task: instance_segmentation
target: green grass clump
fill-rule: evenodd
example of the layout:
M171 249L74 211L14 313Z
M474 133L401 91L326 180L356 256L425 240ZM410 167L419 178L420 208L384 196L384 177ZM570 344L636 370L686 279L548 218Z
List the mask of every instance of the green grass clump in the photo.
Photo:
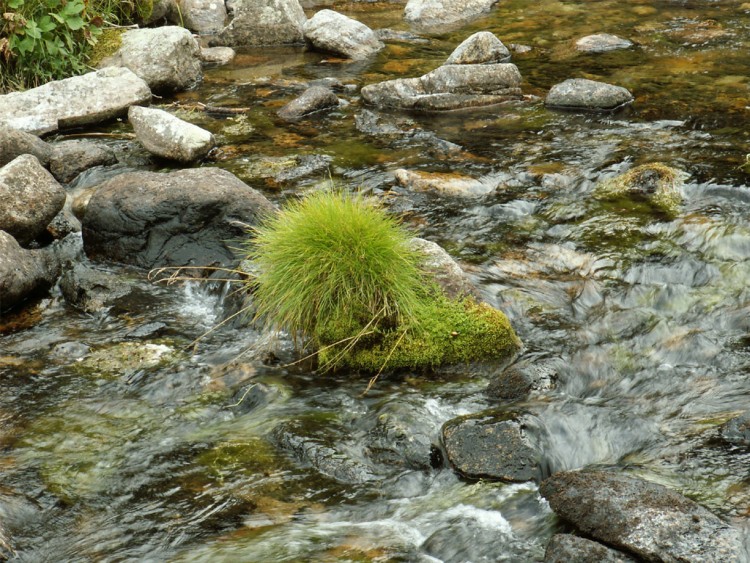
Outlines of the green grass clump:
M670 217L677 216L683 198L681 190L685 174L681 171L661 163L655 162L634 167L623 174L602 182L595 188L594 197L601 200L614 200L633 199L635 204L644 203Z

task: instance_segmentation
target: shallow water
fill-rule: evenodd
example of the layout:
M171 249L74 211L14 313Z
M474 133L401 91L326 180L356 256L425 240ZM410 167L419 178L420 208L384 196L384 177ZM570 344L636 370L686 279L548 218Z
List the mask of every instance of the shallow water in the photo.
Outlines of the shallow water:
M0 472L17 505L9 521L21 561L541 561L548 538L561 528L535 485L461 481L448 468L415 470L375 461L367 448L382 415L413 416L426 439L437 443L441 424L453 417L485 410L523 412L544 453L544 472L593 465L610 466L666 484L742 528L750 511L750 453L721 444L717 426L747 408L750 397L750 264L750 191L742 165L749 150L750 6L736 2L513 2L499 3L489 16L459 30L429 36L429 43L392 43L370 63L350 63L297 48L256 50L241 54L231 66L210 70L200 88L179 96L178 101L251 108L246 117L220 117L192 111L187 118L217 133L224 146L214 165L228 168L276 202L319 186L329 179L382 196L418 234L440 243L469 271L487 300L507 313L525 344L525 355L558 366L557 386L520 404L496 404L481 393L495 373L491 368L461 367L430 378L410 373L382 378L364 398L365 379L345 373L325 377L285 364L294 358L287 338L225 325L194 342L221 320L221 294L202 286L153 286L136 270L113 268L121 276L136 279L142 291L108 313L89 315L70 309L57 294L6 320L0 342ZM300 82L331 76L355 87L392 77L418 75L439 65L462 39L481 28L491 30L506 43L531 45L531 52L513 57L524 78L525 101L479 110L438 115L383 114L403 130L418 129L427 135L369 135L356 130L355 118L362 110L354 88L338 95L352 103L332 113L289 126L274 117L276 109L298 94ZM590 197L596 182L638 163L661 161L686 171L685 203L677 219L666 220L639 206L603 205ZM545 111L540 99L551 85L571 76L598 79L628 87L637 97L632 109L612 116ZM457 172L488 181L498 188L489 195L471 199L412 192L394 185L392 172L399 168ZM274 446L273 430L292 420L310 440L349 460L353 481L322 473ZM399 4L344 4L339 9L373 26L405 30ZM635 49L599 55L577 55L571 45L577 37L604 31L634 40ZM293 181L276 181L274 171L298 155L327 155L329 167ZM446 151L436 138L462 147Z

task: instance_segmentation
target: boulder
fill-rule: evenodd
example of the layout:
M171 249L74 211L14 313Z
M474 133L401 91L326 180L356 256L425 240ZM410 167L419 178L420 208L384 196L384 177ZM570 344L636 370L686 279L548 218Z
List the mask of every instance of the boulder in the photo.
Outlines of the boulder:
M339 106L339 101L337 97L330 89L320 86L313 86L304 91L302 95L282 107L278 112L279 117L287 121L296 121L307 115Z
M12 235L22 245L28 245L44 232L47 226L63 207L66 197L65 191L49 172L43 168L37 158L32 155L21 155L0 170L0 229Z
M58 81L53 81L36 88L21 92L13 92L0 97L0 122L17 129L36 134L50 133L59 129L101 122L125 114L130 105L148 103L151 99L151 92L147 84L127 68L107 68L98 71Z
M554 108L613 111L632 103L634 99L631 93L625 88L601 82L585 79L569 79L552 87L545 100L545 105Z
M409 23L419 28L435 30L453 28L477 18L490 10L497 0L409 0L405 6L404 19Z
M750 412L746 412L730 420L721 426L719 430L723 440L733 445L746 448L750 446Z
M161 22L168 20L174 23L179 23L179 9L176 0L152 0L150 13L143 13L138 16L138 23L143 27L149 26L154 23Z
M66 204L63 208L53 219L46 228L47 232L55 239L61 239L72 233L81 233L81 225L80 221L72 212L70 203L66 200Z
M87 313L95 313L105 308L114 301L130 292L132 287L118 276L110 273L98 270L86 265L79 263L65 269L59 281L59 285L64 298L67 303Z
M515 64L503 63L480 65L444 65L418 78L396 79L366 86L361 91L363 99L371 105L404 109L431 111L450 110L495 104L521 97L521 76Z
M742 547L738 532L697 503L661 485L618 473L602 471L565 471L554 474L541 484L540 491L557 515L587 536L624 550L648 561L685 561L726 563L742 561Z
M525 399L533 391L551 389L557 377L558 369L556 362L533 359L526 359L518 362L508 367L492 380L485 390L485 394L491 398L506 401Z
M43 166L48 166L52 152L51 147L45 142L35 135L9 127L0 123L0 168L21 155L28 154L35 156Z
M66 140L52 145L52 155L50 161L50 171L57 180L63 183L70 183L82 172L95 166L116 164L117 160L114 150L103 144L85 140Z
M505 46L492 32L482 31L472 35L461 43L452 53L447 60L445 64L491 64L508 62L511 56L510 52Z
M38 250L27 250L21 247L15 239L9 234L0 230L0 312L14 308L29 298L47 291L54 283L60 272L60 261L50 247Z
M370 28L358 21L332 10L325 9L318 12L304 24L303 29L306 38L316 49L357 60L364 59L378 52L385 46Z
M228 26L221 31L218 37L219 44L231 46L300 44L304 43L303 25L307 19L298 0L233 0L232 5L233 18Z
M598 53L621 49L626 49L632 47L634 43L611 34L602 33L593 35L586 36L577 40L575 45L578 51L590 53Z
M126 67L146 82L153 92L169 92L189 89L202 79L202 67L200 59L200 47L190 32L185 28L174 26L166 26L158 28L137 29L125 32L121 38L121 46L115 54L104 60L100 66L107 67Z
M634 558L596 542L570 534L555 534L548 544L545 553L544 563L637 563Z
M457 173L437 173L399 169L394 172L395 179L402 187L411 190L430 192L453 196L468 197L474 197L486 195L495 191L496 187L494 184Z
M133 172L121 174L105 182L90 198L83 221L83 238L86 252L90 258L131 264L145 268L165 266L227 266L236 262L234 247L235 241L246 238L248 228L256 223L259 217L272 212L274 207L263 195L249 187L229 172L216 168L197 168L181 170L169 173ZM187 273L203 274L199 269Z
M196 161L206 156L215 145L215 140L211 133L197 126L182 120L171 114L162 110L137 106L132 106L128 113L128 118L136 134L137 140L150 152L160 157L174 160L185 163Z
M221 31L225 26L227 15L225 4L222 0L179 0L179 6L184 26L188 29L199 34L212 34Z
M479 297L479 292L468 276L446 251L436 243L417 237L410 239L410 248L423 255L420 266L440 287L447 296L453 299L458 299L467 296Z
M207 48L201 48L200 54L200 58L203 63L209 65L216 65L218 66L230 63L236 57L236 52L231 47L211 47Z
M541 476L540 461L540 453L527 436L522 422L518 420L503 420L491 415L472 415L453 419L445 423L442 429L442 436L448 460L455 471L466 478L477 479L494 479L515 482L523 482L537 479Z
M683 182L687 175L683 172L661 163L656 162L637 166L620 175L599 182L592 193L597 200L619 200L630 199L636 202L645 203L669 217L677 216L683 199L682 188Z

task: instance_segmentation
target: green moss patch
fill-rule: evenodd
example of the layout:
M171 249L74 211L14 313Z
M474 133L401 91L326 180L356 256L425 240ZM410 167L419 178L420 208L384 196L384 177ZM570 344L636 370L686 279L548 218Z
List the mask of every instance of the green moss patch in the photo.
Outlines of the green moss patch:
M641 165L633 168L625 173L602 182L595 187L594 196L598 200L613 201L631 200L636 207L646 205L663 213L669 217L673 217L678 214L682 200L682 184L686 175L681 171L658 162Z
M92 49L89 58L88 64L95 68L105 59L115 54L120 49L122 42L122 34L128 29L116 28L106 28L101 31L96 43Z

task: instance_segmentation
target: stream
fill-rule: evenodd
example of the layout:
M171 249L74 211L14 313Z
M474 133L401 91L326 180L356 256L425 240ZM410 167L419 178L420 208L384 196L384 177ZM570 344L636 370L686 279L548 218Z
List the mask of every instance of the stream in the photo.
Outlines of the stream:
M233 289L194 282L153 285L142 271L121 266L106 266L137 288L105 313L87 314L68 306L58 292L0 320L0 510L17 548L13 561L328 562L340 561L491 562L542 561L549 537L564 528L539 493L538 484L461 480L435 450L423 469L414 469L375 455L383 420L391 417L438 446L442 424L457 416L485 411L523 413L543 452L543 473L592 466L610 467L669 486L744 531L750 514L750 452L720 441L717 428L750 405L750 167L742 169L750 150L750 4L740 2L631 0L584 2L503 0L485 17L450 33L421 35L428 41L392 41L370 61L353 63L300 48L262 48L241 52L230 65L207 70L201 86L160 103L218 136L220 149L215 159L202 165L227 169L277 203L334 182L378 196L416 235L439 243L466 269L486 301L506 313L524 344L523 359L555 367L555 385L514 404L492 399L483 391L503 366L457 366L431 374L385 374L365 396L367 377L350 373L319 374L298 363L289 337L222 320ZM462 40L479 30L490 30L505 43L532 47L512 56L522 75L525 99L493 107L440 114L375 111L358 100L360 86L393 78L420 75L439 66ZM598 202L590 196L598 181L647 162L662 162L687 172L682 210L674 220L657 216L644 207ZM636 96L635 105L615 114L573 113L545 110L542 99L552 85L575 76L624 86ZM392 173L399 168L472 176L496 187L487 196L465 197L405 189L394 182ZM290 125L274 115L312 80L333 77L343 85L338 95L350 104ZM344 3L334 8L372 27L407 31L400 4ZM279 446L279 426L349 463L346 472L325 471ZM603 31L636 42L635 48L598 54L576 53L574 40ZM216 106L250 108L246 114L225 116L183 109L198 101ZM308 175L278 176L311 156L326 158ZM362 123L374 113L387 127L374 134ZM130 132L125 123L102 126L101 133ZM78 183L96 183L104 173L91 170Z

